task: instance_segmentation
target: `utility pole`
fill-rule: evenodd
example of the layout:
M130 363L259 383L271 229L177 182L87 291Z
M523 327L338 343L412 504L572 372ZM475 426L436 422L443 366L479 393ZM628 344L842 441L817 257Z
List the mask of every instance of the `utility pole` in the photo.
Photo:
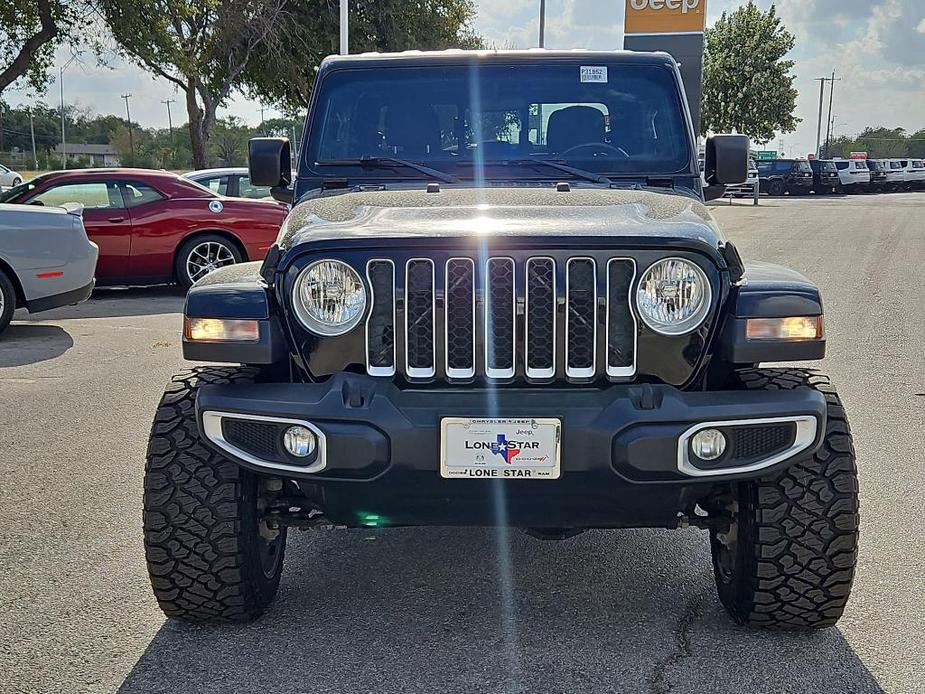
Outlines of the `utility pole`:
M265 124L265 120L264 115L265 109L262 105L259 109L261 115L260 128L265 138L267 135Z
M545 27L546 5L546 0L540 0L539 31L539 42L538 44L540 48L545 48Z
M30 129L32 149L33 158L34 170L38 170L38 164L36 152L35 138L34 129L33 110L30 106L29 111L30 125Z
M176 100L166 99L160 102L166 105L168 118L169 141L171 156L171 165L173 165L176 158L174 150L174 138L170 105Z
M131 164L134 165L135 161L134 156L133 132L131 119L129 105L129 100L132 96L131 92L126 94L122 94L121 97L125 100L130 147L131 159Z
M348 37L349 39L348 24L348 0L340 0L339 16L340 46L340 55L347 55L349 52Z
M815 151L816 157L822 159L821 146L821 142L822 120L824 100L824 94L825 84L828 79L827 77L817 78L820 83L820 90L818 116L817 127L817 137Z
M0 153L5 149L5 142L3 124L4 107L2 102L0 102Z
M841 81L841 79L836 79L835 76L836 73L834 69L830 80L831 84L830 89L830 96L827 123L828 124L827 128L825 152L827 158L831 156L832 118L832 114L834 94L834 86L836 81Z

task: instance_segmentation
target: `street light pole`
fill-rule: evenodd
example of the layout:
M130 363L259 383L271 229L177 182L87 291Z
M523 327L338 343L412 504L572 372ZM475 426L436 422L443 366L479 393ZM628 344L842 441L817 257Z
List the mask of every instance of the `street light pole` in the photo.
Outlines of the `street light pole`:
M546 0L540 0L539 30L539 48L545 48L545 27L546 5Z
M64 100L63 81L64 67L59 67L60 102L61 134L62 164L62 169L67 169L66 139L65 132L65 113Z
M349 37L348 26L348 0L340 0L339 16L340 44L340 55L347 55L349 52L349 48L348 41Z
M126 94L122 94L121 97L125 100L130 147L131 159L131 163L133 166L135 162L134 155L133 132L131 119L129 105L129 100L132 96L131 92Z
M65 135L65 107L64 102L63 75L65 71L77 57L75 54L67 63L59 68L60 107L61 123L61 137L62 159L62 168L67 170L66 138Z

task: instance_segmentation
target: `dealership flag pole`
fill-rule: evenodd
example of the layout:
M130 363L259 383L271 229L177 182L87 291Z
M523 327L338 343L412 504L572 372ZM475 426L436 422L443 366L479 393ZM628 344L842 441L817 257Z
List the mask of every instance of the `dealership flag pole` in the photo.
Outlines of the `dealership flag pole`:
M346 55L349 53L348 38L348 0L340 0L340 55Z

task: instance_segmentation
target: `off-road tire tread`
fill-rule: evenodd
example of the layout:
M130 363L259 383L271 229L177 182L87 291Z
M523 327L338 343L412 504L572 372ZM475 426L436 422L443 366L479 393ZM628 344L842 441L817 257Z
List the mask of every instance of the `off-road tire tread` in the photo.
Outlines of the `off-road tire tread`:
M279 576L268 582L257 568L259 562L248 542L247 528L253 527L255 511L242 501L255 481L252 475L206 446L200 439L194 407L198 386L208 384L252 383L257 370L246 367L201 367L181 372L169 382L157 409L149 440L144 485L143 521L145 553L152 588L162 610L169 617L195 623L224 623L249 621L257 617L272 599L278 586Z
M852 586L858 550L859 509L857 472L850 428L841 401L829 378L810 369L746 369L738 373L741 386L751 390L790 390L809 387L823 394L827 405L827 425L822 445L812 457L805 458L780 473L754 483L740 485L749 500L745 525L752 524L751 545L744 548L745 560L734 604L726 605L738 622L757 627L788 630L820 629L833 626L843 614Z

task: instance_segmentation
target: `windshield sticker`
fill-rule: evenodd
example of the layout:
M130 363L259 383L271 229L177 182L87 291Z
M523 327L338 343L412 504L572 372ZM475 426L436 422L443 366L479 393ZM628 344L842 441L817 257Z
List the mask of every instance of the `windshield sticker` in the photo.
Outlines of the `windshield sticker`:
M217 200L212 200L209 204L209 208L212 212L217 214L223 212L223 205L221 201Z
M608 68L605 66L580 66L580 83L608 83Z

